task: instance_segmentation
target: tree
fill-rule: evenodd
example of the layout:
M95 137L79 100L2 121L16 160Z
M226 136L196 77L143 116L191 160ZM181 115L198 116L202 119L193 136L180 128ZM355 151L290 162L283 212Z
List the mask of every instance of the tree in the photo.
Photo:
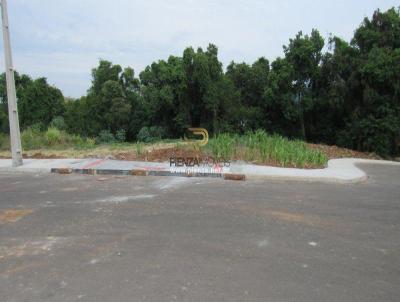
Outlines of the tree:
M292 84L294 88L295 94L293 98L295 103L298 105L298 112L301 130L302 138L307 140L305 113L312 108L314 100L314 86L319 74L319 68L322 57L322 49L324 46L324 40L317 30L313 29L310 36L306 35L304 37L301 31L296 35L295 39L290 39L289 46L284 46L285 58L293 67L293 80Z
M233 61L227 68L226 76L232 81L240 99L237 105L240 107L241 117L242 131L254 130L265 127L266 123L265 119L266 115L263 95L268 85L268 79L270 70L269 61L262 57L259 59L251 66L245 63L236 64Z
M329 51L323 55L319 76L315 82L314 99L313 105L308 114L311 120L309 127L308 140L318 143L322 142L330 144L336 144L340 138L340 133L345 127L345 120L351 113L352 109L348 106L356 97L357 92L351 88L356 84L350 77L354 68L357 55L356 51L346 42L337 37L330 37L329 42Z
M224 75L221 79L209 86L205 95L204 96L204 103L205 109L212 114L212 118L206 129L210 129L214 134L222 132L238 132L243 130L243 117L242 106L240 106L240 96L235 90L235 88L231 80Z
M183 70L182 59L178 57L170 56L168 61L161 60L147 67L140 75L141 85L142 83L143 106L146 118L143 126L158 126L164 129L168 136L172 136L181 134L178 129L187 125L186 114L182 98L184 86L184 74Z
M23 74L21 75L16 72L15 76L17 95L17 102L19 111L20 123L22 129L29 127L36 124L45 129L55 117L63 115L65 110L64 103L64 97L59 89L48 84L46 78L40 78L33 80L28 76ZM1 106L0 121L2 130L8 133L8 120L7 95L5 73L0 76L0 102Z
M345 119L346 125L341 134L341 138L337 143L359 150L373 151L382 155L395 154L399 152L400 131L400 83L398 75L400 70L400 19L399 10L391 9L384 13L377 10L370 21L367 17L361 26L357 29L351 42L352 56L346 60L350 61L351 71L346 80L346 85L348 89L345 107L348 113Z
M55 117L63 115L65 109L64 102L64 98L60 90L54 87L50 86L45 78L41 78L34 80L25 86L21 86L17 88L18 103L20 120L21 120L21 127L26 128L35 124L40 124L44 130Z
M139 105L138 99L139 93L139 80L135 78L133 68L127 68L123 69L118 65L114 65L110 62L101 59L98 67L92 70L92 84L86 97L70 102L67 106L66 122L70 131L78 131L81 135L96 136L103 130L108 130L115 134L120 130L123 129L129 138L133 138L140 129L132 128L130 119L132 115L132 111ZM77 125L73 118L75 116L79 117L79 124Z
M222 80L223 73L222 66L218 59L218 50L216 46L212 44L210 44L205 52L202 48L198 48L196 53L192 48L188 48L184 51L183 58L183 66L185 73L185 81L184 98L187 105L188 115L189 122L191 126L197 127L201 126L207 128L210 132L214 131L213 125L218 125L216 120L218 115L216 111L218 106L217 100L208 98L206 106L205 97L208 91L213 85Z
M265 105L264 103L265 120L264 129L270 132L279 134L290 137L298 137L299 135L298 127L299 121L299 113L298 106L294 99L296 92L292 84L294 80L294 73L293 66L284 58L278 58L272 63L268 81L269 85L267 87L264 94Z
M97 68L92 69L92 85L89 90L89 94L96 95L100 94L104 84L108 81L112 81L119 82L122 69L120 65L114 65L110 62L105 60L100 60L99 65Z
M93 121L94 121L90 113L89 108L86 96L76 100L72 99L66 101L66 109L64 117L68 132L81 135L86 137L91 136L94 134L90 131L94 128Z
M218 132L221 125L221 112L225 110L222 106L227 106L226 98L222 100L222 95L217 91L220 87L225 92L229 84L225 81L221 64L218 59L218 50L215 45L210 44L205 52L201 47L196 51L192 48L185 49L182 57L175 57L171 56L166 62L162 60L149 66L140 75L143 99L147 114L147 121L146 126L154 125L163 127L170 136L182 136L187 127L205 127L211 132Z

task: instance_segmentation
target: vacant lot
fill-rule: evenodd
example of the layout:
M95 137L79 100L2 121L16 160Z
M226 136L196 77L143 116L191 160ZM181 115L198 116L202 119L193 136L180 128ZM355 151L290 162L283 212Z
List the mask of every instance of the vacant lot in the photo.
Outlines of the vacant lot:
M312 169L325 167L329 159L336 158L351 157L377 159L377 155L353 151L333 146L314 144L308 144L299 140L290 140L277 135L271 135L261 130L254 132L249 132L244 135L226 134L220 134L210 139L207 145L200 147L196 141L188 141L180 139L170 140L161 140L151 143L119 143L115 142L109 143L97 143L91 139L84 139L56 129L50 129L46 132L37 132L28 129L23 132L22 139L25 158L102 158L109 157L121 160L135 160L160 162L169 160L171 156L188 157L211 157L223 160L239 160L261 165L283 167L306 168ZM9 139L6 137L0 138L0 158L6 158L10 157Z

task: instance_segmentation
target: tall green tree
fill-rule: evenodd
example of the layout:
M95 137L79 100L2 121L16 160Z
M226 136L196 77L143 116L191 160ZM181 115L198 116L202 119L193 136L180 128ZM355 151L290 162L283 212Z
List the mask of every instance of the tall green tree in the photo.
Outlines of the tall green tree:
M100 60L98 67L92 70L92 85L88 91L87 96L78 100L70 102L67 106L66 122L70 131L80 131L81 135L96 136L103 130L108 130L115 134L118 130L122 129L128 132L128 137L133 138L137 133L132 133L132 130L136 132L138 129L131 129L132 125L131 121L132 113L139 105L138 99L139 91L139 81L135 78L133 69L129 68L122 70L121 66L115 65L108 61ZM72 117L76 115L80 116L78 126Z
M179 128L187 124L184 105L182 99L184 86L184 75L182 63L182 59L178 57L170 56L167 61L161 60L147 67L140 75L141 84L142 84L141 90L143 98L143 103L146 119L145 126L158 126L164 129L167 135L173 136L179 133Z
M262 57L256 61L252 66L245 63L240 63L238 64L233 62L229 65L228 65L226 74L229 79L233 82L235 89L239 95L240 100L237 104L239 107L241 118L242 131L253 130L265 127L268 122L265 120L266 116L264 98L264 93L267 88L270 69L269 61Z
M45 129L55 117L63 115L65 110L64 98L60 90L54 87L50 86L45 78L40 78L35 80L34 80L25 87L19 87L17 91L19 114L21 122L21 127L25 128L35 124L40 124Z
M313 107L315 96L315 83L319 77L320 65L322 57L322 50L324 46L324 40L317 30L313 29L310 36L309 35L305 35L300 31L294 39L290 39L288 46L284 46L285 59L292 65L293 79L292 84L295 92L294 101L298 106L298 113L302 138L307 140L307 117L308 119L307 112Z
M215 45L210 44L205 52L201 47L196 51L192 48L185 49L182 57L170 57L167 62L162 60L147 67L140 75L144 105L147 111L148 125L155 125L163 127L170 136L178 136L183 134L185 129L189 127L205 127L211 132L217 132L228 125L222 121L226 117L222 112L227 112L228 96L234 94L233 90L226 91L233 87L224 76L221 63L218 58L218 50Z
M213 127L217 125L219 103L217 98L208 98L206 102L206 95L210 89L216 89L212 86L217 84L223 77L222 63L218 59L218 50L216 46L210 43L206 51L199 47L196 53L192 48L188 48L184 51L183 58L183 66L185 73L185 84L184 97L188 106L188 123L193 126L198 127L198 126L205 127L211 132L219 130Z
M284 58L277 58L271 65L271 69L268 80L269 85L265 88L264 99L265 105L264 127L267 131L294 138L300 137L299 126L299 108L295 98L297 92L295 90L293 86L294 76L293 66Z
M23 74L21 75L16 72L15 77L19 114L20 124L22 129L35 125L39 126L41 128L46 128L55 117L63 115L65 110L64 102L64 98L61 91L57 88L48 84L46 78L40 78L32 80L29 76ZM0 118L1 128L4 132L8 132L8 119L7 96L5 73L0 76Z
M399 10L393 8L386 12L376 11L371 19L365 18L363 23L356 31L350 46L351 50L346 52L347 56L346 60L351 69L345 79L347 90L345 107L347 113L344 118L346 126L340 133L338 143L354 149L376 152L383 155L399 153L400 131L400 80L399 76L400 66L400 19Z

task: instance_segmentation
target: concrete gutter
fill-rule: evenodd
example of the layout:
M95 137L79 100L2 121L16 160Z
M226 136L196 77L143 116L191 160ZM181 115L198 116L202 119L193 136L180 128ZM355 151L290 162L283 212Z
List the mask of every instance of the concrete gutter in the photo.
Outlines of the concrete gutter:
M254 165L242 162L234 162L229 169L224 169L220 174L204 173L174 173L170 172L169 163L161 163L130 161L124 161L101 159L25 159L23 166L16 168L11 168L11 160L7 159L0 159L0 172L15 173L21 172L22 173L34 172L47 173L51 172L65 174L76 173L93 175L97 174L102 175L123 175L146 176L167 176L190 177L218 177L230 180L242 180L249 179L274 180L278 179L285 180L338 183L354 183L364 181L368 177L365 172L355 165L359 163L393 165L400 167L400 163L396 162L377 160L371 160L352 158L329 160L327 168L321 169L304 169L284 168Z

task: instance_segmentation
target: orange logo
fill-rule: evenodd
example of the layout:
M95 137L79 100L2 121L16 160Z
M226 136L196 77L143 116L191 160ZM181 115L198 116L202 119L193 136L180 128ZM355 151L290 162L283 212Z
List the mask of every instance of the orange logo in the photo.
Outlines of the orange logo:
M203 128L189 128L188 130L194 134L200 136L202 136L202 140L188 140L185 136L185 141L186 141L197 144L200 146L204 146L208 144L209 139L209 135L207 130Z

